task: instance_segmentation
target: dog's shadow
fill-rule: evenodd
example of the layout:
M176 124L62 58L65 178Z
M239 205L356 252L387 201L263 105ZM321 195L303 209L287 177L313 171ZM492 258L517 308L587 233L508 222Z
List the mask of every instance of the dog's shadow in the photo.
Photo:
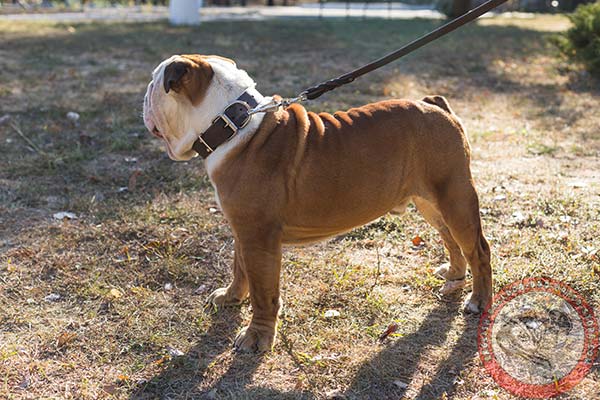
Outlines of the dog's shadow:
M456 389L461 383L460 373L473 358L477 352L477 329L479 315L461 313L460 301L440 303L428 313L416 331L406 335L391 343L372 358L363 363L346 392L346 397L353 399L397 399L404 398L421 399L452 398ZM436 352L447 341L454 342L442 361L436 364L426 360L421 365L422 357L432 357L427 353ZM464 318L464 323L460 332L455 332L458 336L454 341L452 326L457 318ZM435 369L428 370L433 364Z
M168 366L158 374L147 381L138 383L130 395L129 400L208 399L239 398L242 393L244 398L268 398L285 399L312 398L308 392L281 392L271 388L251 386L247 387L252 381L253 376L263 359L262 355L238 353L234 352L232 342L233 336L242 324L241 311L239 307L226 307L210 314L211 320L210 328L205 332L201 333L193 347L185 354L171 360ZM220 375L216 381L210 378L211 373ZM221 363L230 363L223 373Z
M344 399L397 399L405 397L417 399L452 398L461 380L460 374L466 364L471 363L477 351L477 327L479 316L460 313L460 301L440 303L428 313L416 331L393 341L361 366L346 391ZM209 329L198 338L198 344L184 355L173 360L167 368L147 382L140 383L130 396L130 400L168 399L237 398L243 394L243 398L272 398L281 399L316 398L319 394L306 391L281 392L271 388L253 386L248 387L263 358L254 354L234 354L225 372L218 371L221 366L214 366L230 357L221 357L232 350L232 336L241 324L240 308L230 307L211 314L212 322ZM447 342L452 343L447 355L439 363L425 362L421 365L422 357L427 356L429 351L436 351ZM461 330L456 332L457 338L450 335L455 331L451 328L459 317L463 319ZM221 376L208 385L208 375L217 373ZM430 371L420 370L435 365L435 369ZM214 367L218 372L210 371Z
M212 363L217 361L217 357L231 347L231 334L241 322L240 309L236 307L229 307L210 314L211 321L210 328L197 339L198 344L194 346L185 354L171 360L167 368L147 381L140 382L130 395L130 399L140 400L182 398L199 398L208 393L199 388L204 380L206 374L211 367ZM210 346L205 345L208 340Z

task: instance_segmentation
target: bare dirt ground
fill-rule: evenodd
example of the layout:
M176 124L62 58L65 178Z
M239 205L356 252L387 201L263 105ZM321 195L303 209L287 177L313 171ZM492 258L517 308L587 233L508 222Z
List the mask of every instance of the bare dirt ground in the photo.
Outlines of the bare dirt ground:
M196 52L229 56L256 78L261 92L286 95L373 59L438 26L438 20L291 20L281 21L207 23L197 28L174 28L162 23L132 24L0 23L0 350L0 399L140 399L243 398L456 399L513 399L486 374L477 356L476 334L478 318L459 311L466 292L447 298L436 294L442 282L431 272L446 259L440 238L411 207L405 216L388 216L348 234L314 246L288 249L284 254L283 287L284 308L275 350L261 357L232 353L232 339L250 317L249 305L216 311L203 305L206 295L229 281L233 247L229 229L217 208L200 160L177 164L169 160L158 142L145 132L140 116L143 93L153 67L170 54ZM568 25L562 17L538 17L526 20L492 19L467 27L397 63L307 105L314 110L332 111L390 97L419 98L429 94L444 94L466 125L473 150L473 172L480 195L485 232L491 243L496 288L525 276L547 276L565 281L582 293L599 311L600 185L599 84L577 67L559 60L547 38ZM600 370L597 366L565 399L594 399L600 392ZM392 321L399 324L398 332L381 344L376 338ZM53 213L71 211L78 219L54 220ZM422 236L426 246L414 248L411 238ZM326 310L339 310L339 318L324 318ZM68 111L81 115L77 123L66 118Z

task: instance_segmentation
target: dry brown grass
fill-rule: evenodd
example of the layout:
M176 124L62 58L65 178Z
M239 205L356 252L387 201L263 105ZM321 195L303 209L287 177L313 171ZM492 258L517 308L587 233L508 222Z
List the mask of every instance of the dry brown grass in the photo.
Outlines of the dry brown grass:
M0 129L0 399L63 399L318 398L337 395L355 399L440 398L467 399L512 399L485 374L476 354L476 318L459 313L461 295L442 299L435 293L441 283L431 272L446 259L439 237L411 208L405 217L389 217L322 244L285 251L282 293L285 306L274 351L261 357L231 353L231 343L238 329L250 320L249 306L216 311L203 307L206 294L229 281L232 240L222 215L211 211L213 194L200 162L175 163L168 160L158 142L145 133L140 117L142 95L152 68L165 57L178 52L216 53L235 58L259 83L260 91L285 95L363 63L436 26L436 21L287 20L283 21L208 23L194 29L169 27L161 24L123 25L0 24L0 110L11 117ZM473 168L481 200L486 234L492 245L496 288L521 277L544 275L567 281L599 308L599 239L599 95L597 86L575 67L563 65L547 44L548 31L564 21L558 16L517 21L499 19L468 27L387 68L308 105L313 109L333 110L388 97L420 98L428 94L444 94L467 125L473 149ZM565 398L592 399L600 392L600 373L597 367ZM380 345L376 338L392 320L401 326L397 335ZM54 211L75 211L79 220L53 221ZM425 239L426 247L414 250L410 240L417 233ZM78 126L64 118L69 110L82 114ZM340 318L326 320L322 314L331 308L340 311ZM135 188L119 192L136 175ZM36 151L17 133L17 128L35 145ZM395 379L410 384L405 390L394 385ZM61 295L57 301L44 300L51 293ZM523 213L525 221L515 221L514 212Z

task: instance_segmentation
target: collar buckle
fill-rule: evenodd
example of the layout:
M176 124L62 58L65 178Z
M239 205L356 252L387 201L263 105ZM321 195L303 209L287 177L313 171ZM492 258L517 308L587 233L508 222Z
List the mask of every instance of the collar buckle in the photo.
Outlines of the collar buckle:
M217 147L228 141L239 132L239 130L247 126L252 117L251 110L258 105L258 101L249 92L245 92L239 97L228 105L225 110L214 118L209 128L197 136L197 138L192 147L202 158L206 158L217 149Z
M236 134L239 130L245 127L249 122L251 118L250 111L252 108L246 101L236 100L228 105L224 112L218 115L212 122L213 125L220 119L225 123L224 127L232 130L232 136ZM239 104L245 108L245 118L238 124L233 120L229 117L228 112L233 111L235 106ZM244 110L237 110L240 111Z

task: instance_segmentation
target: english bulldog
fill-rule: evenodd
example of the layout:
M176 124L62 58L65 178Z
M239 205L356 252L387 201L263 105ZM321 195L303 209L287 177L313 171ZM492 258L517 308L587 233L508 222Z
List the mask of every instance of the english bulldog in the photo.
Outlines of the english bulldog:
M271 101L273 97L264 97L255 88L255 82L231 60L219 56L175 55L161 62L153 72L144 100L144 123L150 132L164 141L169 157L174 160L188 160L201 155L222 212L231 226L235 241L232 282L229 286L215 290L209 297L210 302L219 306L238 304L250 297L253 313L250 324L239 333L233 346L240 351L267 351L273 346L280 307L280 272L283 245L313 242L341 234L391 212L401 212L412 201L426 220L438 230L449 253L450 262L439 268L438 273L447 280L441 291L448 292L464 286L467 263L472 273L472 291L465 303L465 311L478 312L490 302L492 291L490 248L482 232L477 194L470 171L470 149L463 125L442 96L430 96L419 101L387 100L332 114L309 112L298 103L286 108L248 115L251 109Z

